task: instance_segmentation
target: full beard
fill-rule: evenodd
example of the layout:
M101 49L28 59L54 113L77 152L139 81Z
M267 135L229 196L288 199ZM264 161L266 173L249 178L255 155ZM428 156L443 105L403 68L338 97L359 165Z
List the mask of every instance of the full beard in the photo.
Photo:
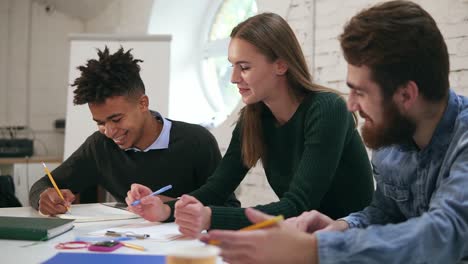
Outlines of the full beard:
M383 122L379 124L369 125L364 124L361 130L362 137L366 146L372 149L377 149L393 145L399 145L410 144L412 141L412 137L416 129L416 124L411 120L401 114L393 102L384 104L384 115Z

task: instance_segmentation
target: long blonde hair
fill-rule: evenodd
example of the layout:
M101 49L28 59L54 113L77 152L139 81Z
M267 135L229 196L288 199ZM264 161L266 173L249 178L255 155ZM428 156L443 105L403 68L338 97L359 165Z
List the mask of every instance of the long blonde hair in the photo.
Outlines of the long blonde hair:
M288 69L286 73L287 82L291 88L292 95L298 99L302 99L307 94L311 92L337 92L329 88L318 85L312 82L312 79L299 43L293 31L285 20L279 15L272 13L263 13L258 15L251 17L237 25L232 31L230 37L244 40L256 47L259 52L265 56L271 63L281 58L288 65ZM247 105L241 109L238 122L241 124L241 153L244 165L250 168L254 166L259 159L265 160L266 147L264 143L261 119L262 110L264 107L262 102Z

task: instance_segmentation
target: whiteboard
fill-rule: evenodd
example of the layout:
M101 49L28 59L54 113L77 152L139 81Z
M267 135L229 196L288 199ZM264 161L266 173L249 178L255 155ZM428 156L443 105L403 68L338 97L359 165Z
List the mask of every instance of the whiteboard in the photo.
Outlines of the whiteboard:
M80 72L77 67L84 64L90 59L98 59L97 49L103 50L106 45L109 49L111 54L115 52L122 46L125 51L131 48L134 58L144 60L139 64L141 68L140 74L146 89L146 93L149 98L149 109L159 111L163 116L167 117L169 106L169 77L170 63L169 65L171 36L169 35L139 35L73 34L69 36L70 44L69 77L69 84L72 84L76 78L80 76ZM89 136L98 129L93 119L87 104L83 105L73 105L73 90L76 88L69 85L67 95L66 125L65 130L64 160L68 158L85 140Z

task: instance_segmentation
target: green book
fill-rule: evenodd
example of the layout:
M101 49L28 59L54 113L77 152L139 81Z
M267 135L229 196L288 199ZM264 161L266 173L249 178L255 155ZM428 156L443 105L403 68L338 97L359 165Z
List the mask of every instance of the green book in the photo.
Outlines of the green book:
M14 217L0 216L0 239L30 240L44 241L52 238L72 229L73 227L73 219L47 218L19 217Z

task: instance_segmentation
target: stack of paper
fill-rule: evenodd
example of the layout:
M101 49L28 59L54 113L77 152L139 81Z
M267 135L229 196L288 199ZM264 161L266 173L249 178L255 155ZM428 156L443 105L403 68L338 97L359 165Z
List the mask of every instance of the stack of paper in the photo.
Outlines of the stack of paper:
M171 224L162 224L158 222L152 222L144 221L139 223L124 225L119 227L115 227L103 230L92 232L91 235L104 235L108 231L113 231L122 234L127 234L132 235L139 234L137 235L145 234L149 235L149 240L154 240L160 242L164 242L174 240L184 236L179 232L178 227L175 223Z
M104 221L117 220L128 219L139 218L139 216L133 213L126 210L120 209L115 208L100 204L80 204L71 206L71 212L64 214L56 215L63 219L75 219L75 223L89 222Z

